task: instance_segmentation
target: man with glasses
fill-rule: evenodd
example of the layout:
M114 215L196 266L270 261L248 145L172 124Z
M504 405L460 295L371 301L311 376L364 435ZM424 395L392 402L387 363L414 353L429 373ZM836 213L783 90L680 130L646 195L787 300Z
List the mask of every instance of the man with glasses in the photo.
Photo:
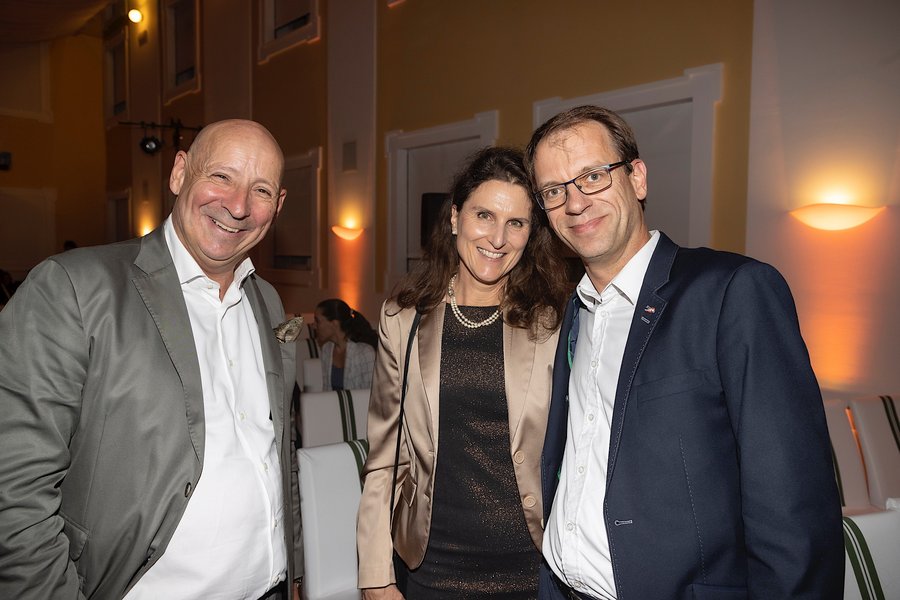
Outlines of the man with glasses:
M647 165L640 159L632 130L618 114L602 108L584 105L555 116L535 131L526 151L526 163L538 200L558 236L582 258L586 271L567 307L556 357L552 398L542 466L545 520L541 598L663 599L670 598L838 599L842 597L844 564L840 505L833 472L821 396L800 332L794 303L786 283L773 267L742 256L708 249L681 249L662 232L649 230L642 211L648 188Z

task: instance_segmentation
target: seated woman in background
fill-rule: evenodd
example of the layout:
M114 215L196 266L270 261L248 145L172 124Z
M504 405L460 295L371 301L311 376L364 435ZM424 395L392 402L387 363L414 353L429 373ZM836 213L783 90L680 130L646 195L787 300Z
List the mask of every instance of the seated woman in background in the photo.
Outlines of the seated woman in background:
M351 308L341 299L328 299L318 303L314 314L316 342L321 346L321 354L324 390L357 389L369 389L371 386L378 336L364 316Z

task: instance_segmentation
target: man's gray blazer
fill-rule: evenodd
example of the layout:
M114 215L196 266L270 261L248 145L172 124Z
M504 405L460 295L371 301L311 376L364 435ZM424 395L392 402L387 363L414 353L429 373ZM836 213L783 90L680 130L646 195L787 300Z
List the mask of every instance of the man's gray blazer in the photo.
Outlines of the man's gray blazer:
M74 250L45 260L30 273L0 317L0 598L120 598L163 554L202 472L205 434L204 407L199 366L186 305L161 227L145 237L118 244ZM290 442L289 411L295 361L293 344L278 345L271 328L283 319L283 309L275 289L252 274L242 285L258 322L271 412L281 464L289 579L297 576L301 564L297 475Z

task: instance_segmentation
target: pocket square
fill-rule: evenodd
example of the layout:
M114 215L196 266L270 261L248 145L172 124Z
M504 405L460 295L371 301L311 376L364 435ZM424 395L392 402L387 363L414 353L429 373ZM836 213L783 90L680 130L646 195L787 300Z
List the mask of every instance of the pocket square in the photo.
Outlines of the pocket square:
M302 316L296 316L276 326L273 330L278 341L283 344L286 343L293 342L299 337L304 320Z

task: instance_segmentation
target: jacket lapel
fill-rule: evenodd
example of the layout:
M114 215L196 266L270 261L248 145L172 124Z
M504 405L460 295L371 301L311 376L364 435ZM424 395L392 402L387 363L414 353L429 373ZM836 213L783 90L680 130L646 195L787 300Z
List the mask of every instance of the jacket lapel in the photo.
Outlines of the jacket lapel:
M422 316L417 334L418 346L419 371L421 376L421 384L425 393L425 402L431 414L429 434L431 441L436 446L437 442L435 434L438 430L439 420L439 403L441 348L442 334L445 310L446 304L440 303L430 312ZM414 316L414 312L410 310L410 315ZM412 388L412 381L408 383Z
M280 457L283 442L281 433L284 429L284 381L280 350L263 297L255 280L255 276L251 275L245 279L243 286L247 298L253 311L258 327L263 363L265 369L271 416L275 433L276 446Z
M527 403L527 396L533 371L533 367L536 345L534 341L530 339L526 329L510 327L504 323L503 328L504 372L510 435L511 442L514 440Z
M203 464L205 433L204 408L199 363L186 306L171 255L165 241L164 230L160 227L143 238L140 250L134 264L139 272L132 280L157 327L161 338L184 387L187 423L193 447L198 460Z
M612 418L607 485L612 479L626 411L634 376L650 338L667 305L667 300L658 294L658 290L668 282L671 268L679 247L660 231L660 238L647 269L637 302L621 365Z

